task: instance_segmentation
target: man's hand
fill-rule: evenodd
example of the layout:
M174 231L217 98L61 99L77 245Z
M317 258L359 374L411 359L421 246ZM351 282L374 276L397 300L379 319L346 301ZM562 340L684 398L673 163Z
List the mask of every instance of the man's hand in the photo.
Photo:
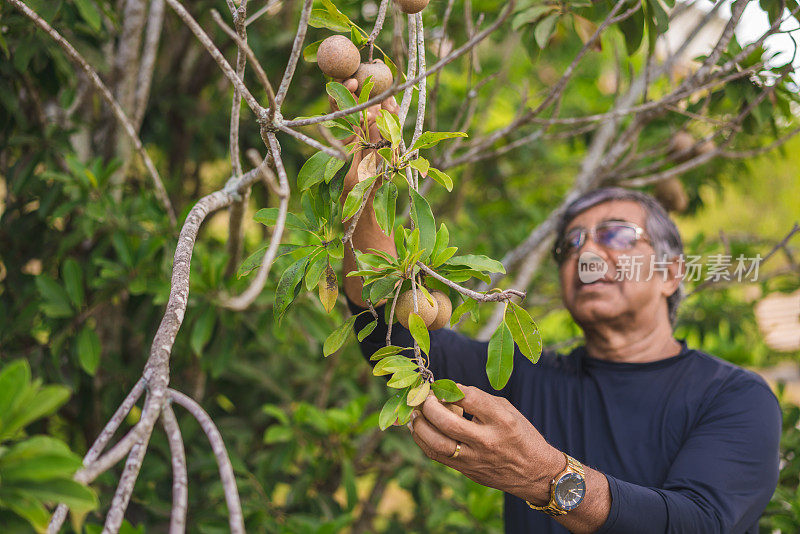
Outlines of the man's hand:
M373 249L379 250L396 257L396 251L392 234L388 235L384 234L377 222L372 201L380 185L379 181L373 188L371 195L359 220L352 238L352 243L355 249L362 251ZM343 277L344 291L351 301L360 306L364 307L368 305L361 299L362 287L362 277L347 277L347 273L357 269L357 264L354 256L349 247L345 247L345 254L343 262ZM390 97L378 105L372 106L367 109L367 124L361 127L369 129L369 140L373 143L381 139L380 133L375 121L382 109L396 114L399 110L394 98ZM344 180L343 191L340 202L344 203L348 194L359 181L358 168L364 157L371 152L376 153L375 149L356 149L353 154L353 160ZM354 93L358 85L356 79L352 78L341 82L347 89ZM356 135L344 140L345 145L356 140ZM329 98L331 108L336 109L336 103Z
M535 504L546 504L549 500L550 482L566 465L564 455L549 444L527 419L505 398L491 395L475 387L458 385L465 395L464 399L455 403L474 416L472 421L456 415L441 404L435 396L429 396L421 407L422 411L412 420L414 440L430 458L456 469L480 484L496 488L530 501ZM457 443L461 443L459 456L451 458L456 448Z
M553 478L566 467L564 454L548 444L541 434L507 399L491 395L475 387L458 385L465 395L464 399L455 403L474 416L472 421L454 414L433 396L428 397L410 424L414 440L430 458L458 470L474 481L486 486L494 487L540 506L546 505L550 498L550 485ZM583 502L574 510L554 519L572 532L580 534L594 532L602 526L609 514L611 499L607 478L601 473L584 465L586 492ZM456 458L451 458L458 444L461 450Z

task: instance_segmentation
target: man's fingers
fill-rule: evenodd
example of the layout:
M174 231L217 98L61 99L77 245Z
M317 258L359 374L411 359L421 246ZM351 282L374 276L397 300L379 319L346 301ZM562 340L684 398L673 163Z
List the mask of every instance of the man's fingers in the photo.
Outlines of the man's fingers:
M495 420L504 415L504 411L501 405L506 400L502 397L491 395L476 387L457 384L466 397L454 403L462 407L464 411L474 416L484 422L489 422Z
M438 429L441 433L450 438L463 442L473 442L480 437L481 428L475 423L455 414L441 403L435 396L430 395L421 406L422 412L427 420Z
M457 444L456 440L450 438L441 433L437 428L430 423L424 415L419 415L412 421L413 431L413 437L415 441L430 458L437 460L447 459L452 456L456 448ZM459 456L463 453L463 444Z
M393 96L386 99L382 102L381 107L386 110L393 114L399 113L399 107L396 101L394 96Z
M354 93L355 93L358 87L358 83L356 79L354 78L345 79L342 83L348 90Z

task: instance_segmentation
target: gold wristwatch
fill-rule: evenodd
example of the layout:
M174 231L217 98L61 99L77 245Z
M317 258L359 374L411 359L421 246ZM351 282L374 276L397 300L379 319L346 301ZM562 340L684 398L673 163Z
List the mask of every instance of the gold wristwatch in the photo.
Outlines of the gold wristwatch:
M558 516L563 515L576 508L583 500L586 490L583 465L575 459L564 453L567 463L565 469L554 477L551 482L550 501L546 506L536 506L526 501L530 508L538 511L542 511L552 516Z

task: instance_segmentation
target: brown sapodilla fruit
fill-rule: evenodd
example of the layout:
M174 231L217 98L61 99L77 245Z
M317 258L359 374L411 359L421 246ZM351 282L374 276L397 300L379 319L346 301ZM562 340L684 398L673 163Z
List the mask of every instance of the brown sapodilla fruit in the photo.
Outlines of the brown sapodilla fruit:
M434 321L429 328L432 330L436 330L445 327L449 323L452 313L452 304L447 295L443 291L435 290L431 292L432 297L437 301L438 307L437 315Z
M683 153L680 157L681 161L688 159L692 156L691 152L687 152L695 145L695 139L691 134L685 131L679 131L674 135L670 141L669 151L672 153Z
M393 77L391 71L388 66L381 61L376 59L371 63L362 63L355 72L354 76L358 83L357 94L360 94L361 89L368 76L372 76L372 80L374 84L370 94L372 96L382 93L390 88L393 81Z
M685 211L688 206L689 199L681 181L677 177L672 177L668 179L658 182L654 189L654 196L668 211L681 212Z
M419 12L423 10L428 4L430 0L395 0L399 8L403 13L410 14L414 14Z
M413 294L412 290L407 290L399 295L397 301L395 309L395 317L404 327L408 328L409 324L409 316L414 311ZM434 298L432 305L427 299L424 292L419 287L416 291L417 297L418 310L417 314L422 318L426 326L429 327L437 317L438 305Z
M359 51L353 43L347 37L340 35L334 35L325 39L320 45L317 52L317 62L319 67L323 73L331 77L341 79L349 78L358 70L361 60Z

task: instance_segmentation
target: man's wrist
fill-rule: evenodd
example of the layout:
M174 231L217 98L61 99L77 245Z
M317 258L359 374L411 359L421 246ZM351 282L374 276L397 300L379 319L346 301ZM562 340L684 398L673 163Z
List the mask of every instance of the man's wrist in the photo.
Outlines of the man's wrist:
M548 504L550 500L552 483L556 476L565 470L567 465L567 461L564 453L553 447L550 447L543 461L536 462L532 462L532 467L537 470L530 478L531 482L529 486L530 494L524 497L526 501L538 506L544 506Z

